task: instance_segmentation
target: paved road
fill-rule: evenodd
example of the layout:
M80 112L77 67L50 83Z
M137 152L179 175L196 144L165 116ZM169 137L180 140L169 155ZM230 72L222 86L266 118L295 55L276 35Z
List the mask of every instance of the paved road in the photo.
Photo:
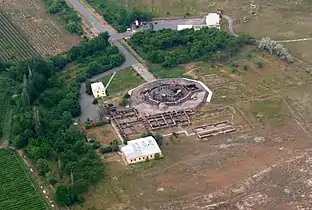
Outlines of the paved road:
M156 80L156 79L152 73L148 71L147 67L146 69L142 64L134 64L136 65L132 65L132 67L136 72L142 76L144 80L148 82Z
M126 36L116 33L112 32L110 27L106 27L102 24L93 16L91 12L82 5L79 0L67 0L72 6L75 10L79 12L83 17L91 23L94 28L98 30L99 33L108 32L110 35L110 41L114 41L114 45L118 47L120 51L125 57L125 62L123 65L124 68L129 67L134 64L135 64L139 63L131 53L125 49L122 44L118 41L116 41L124 36Z

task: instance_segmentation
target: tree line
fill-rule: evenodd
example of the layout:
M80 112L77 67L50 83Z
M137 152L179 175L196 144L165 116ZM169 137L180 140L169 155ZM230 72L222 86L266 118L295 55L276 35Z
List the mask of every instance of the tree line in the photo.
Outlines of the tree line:
M200 30L195 31L192 29L187 29L179 31L175 30L167 29L156 31L151 30L142 32L135 33L129 40L130 45L144 58L150 62L160 64L165 67L170 68L177 66L177 65L187 63L191 61L202 60L213 62L222 61L233 55L240 50L240 48L244 45L252 42L252 39L248 36L243 35L238 37L233 36L224 31L212 28L203 28Z
M135 8L133 9L124 8L123 6L119 4L115 1L107 0L104 1L100 0L87 0L87 2L91 4L104 18L107 22L113 26L118 32L123 32L127 30L135 20L143 21L147 21L152 19L152 14L153 13L140 11Z
M73 47L67 52L66 56L62 55L56 56L50 59L53 60L55 67L58 69L62 68L69 63L75 62L77 69L84 69L83 74L79 75L77 79L80 82L84 82L85 80L110 69L121 65L124 62L125 58L119 53L119 49L115 46L110 45L108 40L109 36L107 32L100 34L96 39L85 39L78 45Z
M77 12L70 7L65 0L43 0L44 2L48 7L48 12L52 14L57 14L60 18L66 22L66 24L67 30L71 33L80 35L84 34L83 33L81 18L78 16Z
M108 56L112 49L108 42L109 35L105 33L96 38L91 40L85 40L79 45L73 48L65 55L59 55L50 59L36 58L14 64L7 62L0 62L1 77L14 81L14 91L15 97L11 97L9 103L13 112L11 130L9 138L9 143L19 149L23 149L30 160L36 165L40 175L46 178L56 189L55 196L55 200L61 205L71 205L81 200L81 194L87 191L90 186L95 184L103 178L104 168L103 164L94 151L94 145L87 142L84 134L78 125L73 124L73 117L79 116L81 112L79 103L81 82L78 77L70 82L59 76L59 72L63 70L68 63L75 62L83 62L86 64L93 59L90 58L98 53ZM114 62L110 67L122 64Z

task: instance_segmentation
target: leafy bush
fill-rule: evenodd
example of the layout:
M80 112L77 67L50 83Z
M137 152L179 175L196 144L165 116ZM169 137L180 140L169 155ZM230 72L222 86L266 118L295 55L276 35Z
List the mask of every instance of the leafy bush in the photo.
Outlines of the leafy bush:
M155 160L158 160L162 158L160 154L158 153L156 153L154 157Z
M78 16L77 12L70 7L65 0L43 0L48 7L48 12L52 14L57 14L63 20L66 22L67 26L66 26L69 32L75 34L82 35L83 33L81 18Z
M94 141L92 144L93 149L97 149L101 147L101 145L99 141Z
M257 61L257 63L256 63L258 67L259 68L263 68L264 64L262 61Z
M63 205L71 205L78 201L78 197L77 193L74 192L72 188L65 186L58 186L56 189L55 195L55 199L58 204Z
M85 83L85 87L86 91L85 91L88 95L92 95L91 81L89 80L88 79Z

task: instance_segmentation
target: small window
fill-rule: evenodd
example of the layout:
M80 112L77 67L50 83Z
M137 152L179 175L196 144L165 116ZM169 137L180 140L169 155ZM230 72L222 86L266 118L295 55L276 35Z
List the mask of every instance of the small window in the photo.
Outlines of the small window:
M132 160L131 158L130 162L134 161Z
M141 158L138 159L141 160Z
M136 159L133 160L136 161Z
M99 91L96 92L99 93Z
M150 155L151 159L153 156L154 155Z

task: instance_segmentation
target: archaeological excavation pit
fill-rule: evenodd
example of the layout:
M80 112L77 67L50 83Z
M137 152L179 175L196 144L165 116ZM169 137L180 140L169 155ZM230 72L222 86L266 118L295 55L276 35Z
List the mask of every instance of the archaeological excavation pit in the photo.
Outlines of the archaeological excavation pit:
M212 96L212 92L207 86L202 83L198 81L188 79L178 78L174 78L170 79L163 79L157 80L143 84L131 91L130 103L132 107L138 110L140 114L145 115L151 115L158 114L166 112L176 111L188 109L196 110L198 109L207 102L210 102Z

